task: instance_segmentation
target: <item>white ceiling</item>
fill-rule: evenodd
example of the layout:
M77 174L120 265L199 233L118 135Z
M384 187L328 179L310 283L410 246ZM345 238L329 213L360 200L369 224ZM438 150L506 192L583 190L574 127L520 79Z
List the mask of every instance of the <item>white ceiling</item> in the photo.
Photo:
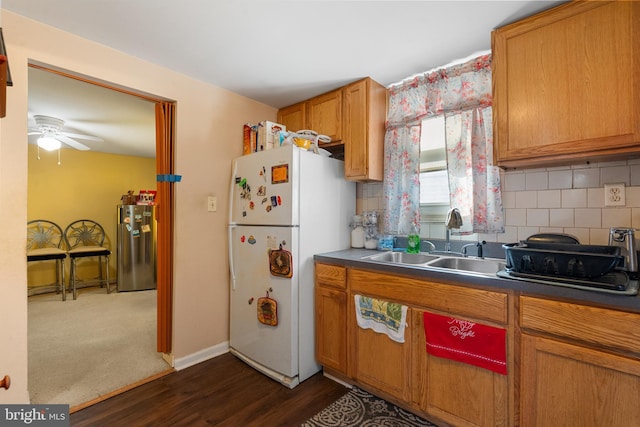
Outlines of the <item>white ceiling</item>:
M564 2L543 0L525 1L419 1L255 0L92 0L1 0L2 8L72 33L278 108L306 99L367 76L386 86L418 73L426 71L490 48L490 34L493 29ZM96 119L74 116L79 121ZM98 133L88 126L85 132ZM71 124L71 118L60 117ZM46 114L35 110L33 114Z
M102 138L102 142L79 138L72 138L89 147L93 151L115 154L145 157L155 157L155 105L150 101L92 84L35 68L29 68L28 109L28 129L36 129L35 115L51 116L65 121L62 131ZM29 143L35 144L39 135L29 135Z

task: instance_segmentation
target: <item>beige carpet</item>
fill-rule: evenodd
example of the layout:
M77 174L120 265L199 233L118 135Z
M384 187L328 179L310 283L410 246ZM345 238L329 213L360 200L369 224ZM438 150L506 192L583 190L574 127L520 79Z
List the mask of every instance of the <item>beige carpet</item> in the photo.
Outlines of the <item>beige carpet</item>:
M28 345L29 391L32 404L46 404L53 403L68 404L73 407L89 401L167 370L171 368L156 350L156 290L106 294L105 288L86 288L79 291L77 300L73 300L70 293L65 303L58 294L46 294L29 297L28 308Z

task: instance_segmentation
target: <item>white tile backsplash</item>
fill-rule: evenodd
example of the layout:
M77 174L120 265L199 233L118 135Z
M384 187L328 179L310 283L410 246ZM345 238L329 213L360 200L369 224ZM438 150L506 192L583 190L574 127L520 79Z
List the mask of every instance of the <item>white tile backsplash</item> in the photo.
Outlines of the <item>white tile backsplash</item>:
M630 183L630 170L629 166L625 165L623 166L603 167L601 170L600 184L603 185L605 184L622 183L629 187Z
M607 245L609 238L609 228L603 229L595 228L590 229L589 244L598 245ZM584 243L585 241L581 241Z
M628 227L632 227L631 218L631 208L612 207L610 208L604 208L602 211L602 218L603 224L610 224L610 226Z
M590 208L600 208L604 207L604 187L598 187L596 188L591 188L587 189L587 206Z
M602 221L601 216L602 209L580 208L574 210L574 221L576 227L593 228L601 228Z
M573 173L569 168L564 170L553 170L549 172L548 181L548 189L565 189L572 188L573 180Z
M515 208L537 208L537 191L521 191L515 193L516 201Z
M617 161L602 162L598 164L597 163L597 167L602 168L612 167L629 165L629 162L624 160L615 160Z
M525 182L526 174L519 172L512 173L507 173L503 175L504 181L502 184L502 189L505 191L521 191L525 190Z
M583 208L587 207L587 189L568 189L566 190L561 190L561 203L563 208Z
M600 184L600 169L577 169L572 171L573 177L573 188L587 188L598 187Z
M526 216L526 224L529 226L540 226L545 227L549 225L549 209L527 209Z
M526 209L506 209L505 212L505 226L527 226L526 219Z
M561 190L545 190L543 191L537 191L537 208L561 208Z
M526 170L506 171L501 172L503 206L505 218L505 232L491 235L481 234L476 237L487 241L510 243L525 239L532 234L543 232L567 233L576 236L583 244L608 244L609 228L613 226L640 228L640 159L633 159L626 161L584 164L569 166ZM359 214L363 210L373 210L384 211L384 187L382 183L358 183L356 206ZM604 207L604 183L618 183L625 183L626 199L626 207ZM421 234L424 238L443 239L445 234L444 224L431 223L422 227ZM452 240L460 239L469 240L470 236L452 236Z
M630 178L631 180L630 185L635 186L639 186L640 184L640 165L636 164L632 164L634 165L630 165Z
M574 227L574 209L550 209L549 214L550 218L549 225L555 227Z
M526 190L544 190L548 189L548 171L540 172L525 173Z
M632 227L640 229L640 209L638 208L632 208L631 212L632 218Z
M640 187L626 187L625 192L626 206L634 208L640 207Z
M532 227L526 226L528 227L519 227L517 231L517 239L511 241L511 242L515 242L523 240L525 240L530 236L534 234L540 233L540 229L537 227Z
M501 193L502 198L503 208L505 209L509 209L516 208L516 196L517 192L513 191L502 191L502 195Z
M496 241L506 243L518 242L518 227L515 227L505 226L505 233L503 234L497 235L497 237Z

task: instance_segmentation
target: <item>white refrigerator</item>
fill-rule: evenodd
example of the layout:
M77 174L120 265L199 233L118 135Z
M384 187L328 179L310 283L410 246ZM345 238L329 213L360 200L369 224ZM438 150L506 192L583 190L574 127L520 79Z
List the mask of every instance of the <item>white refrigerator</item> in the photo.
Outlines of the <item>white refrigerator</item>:
M315 357L314 310L314 254L349 248L349 223L355 212L355 183L344 180L344 162L289 145L240 157L233 161L231 179L229 237L230 291L230 351L234 355L285 386L294 387L320 370Z

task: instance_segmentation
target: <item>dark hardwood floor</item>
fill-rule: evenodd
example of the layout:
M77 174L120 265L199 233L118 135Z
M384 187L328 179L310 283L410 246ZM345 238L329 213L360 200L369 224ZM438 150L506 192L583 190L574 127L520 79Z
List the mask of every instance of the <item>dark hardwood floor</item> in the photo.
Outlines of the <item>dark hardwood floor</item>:
M231 427L260 426L297 426L349 391L346 387L327 378L320 373L308 379L292 390L265 376L228 353L218 357L170 374L71 414L70 426L117 426L121 427L158 426L227 426Z

